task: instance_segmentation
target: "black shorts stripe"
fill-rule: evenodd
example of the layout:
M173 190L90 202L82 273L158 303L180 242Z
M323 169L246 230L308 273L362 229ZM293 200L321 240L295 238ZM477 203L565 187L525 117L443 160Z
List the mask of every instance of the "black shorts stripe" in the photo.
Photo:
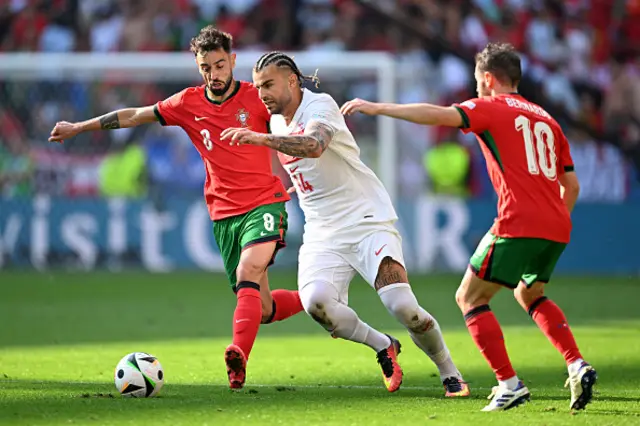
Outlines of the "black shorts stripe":
M251 241L243 246L241 250L244 250L249 247L263 243L274 241L278 241L282 242L283 245L285 243L279 235L269 235L271 236L267 236Z
M490 280L492 276L492 270L494 258L495 246L496 240L494 240L490 245L488 254L487 254L489 257L487 261L487 266L485 270L484 276L481 277L481 279L488 280Z
M514 284L491 277L490 279L486 279L482 278L479 274L479 272L473 265L469 264L469 268L474 274L477 277L482 280L503 286L513 291L516 287L517 289L518 284Z

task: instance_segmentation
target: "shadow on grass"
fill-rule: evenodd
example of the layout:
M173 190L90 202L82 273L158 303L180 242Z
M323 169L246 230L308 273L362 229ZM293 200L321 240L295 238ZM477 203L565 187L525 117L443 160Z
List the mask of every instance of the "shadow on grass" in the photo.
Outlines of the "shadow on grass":
M15 380L0 380L0 419L33 423L38 421L91 420L106 418L113 420L126 416L149 420L166 416L201 414L212 415L239 413L258 416L265 412L286 411L287 415L304 417L310 410L321 413L327 410L355 409L396 410L399 404L406 404L408 410L423 410L429 407L442 410L455 409L464 412L475 412L484 405L486 396L494 382L491 373L484 370L473 370L466 373L476 380L470 381L473 394L467 401L445 400L437 379L425 374L413 378L412 382L428 384L425 388L407 387L390 395L379 382L377 386L367 379L349 383L320 384L316 382L251 385L239 392L230 391L223 383L211 384L186 384L168 383L157 398L142 400L131 400L120 397L111 383L81 383L50 381L39 382ZM640 416L640 407L637 403L640 391L636 390L636 397L627 396L629 390L616 387L623 379L634 381L638 379L638 370L633 366L606 365L600 367L601 381L595 397L595 403L589 407L588 415L611 416ZM553 411L564 413L569 401L569 391L562 388L565 376L559 368L522 369L522 378L531 385L533 410L538 413Z
M411 390L403 390L395 394L390 394L383 389L291 388L286 390L276 387L248 388L241 392L233 392L220 387L174 384L157 398L132 400L120 397L106 385L77 385L49 382L38 386L22 385L14 391L22 392L23 398L12 397L13 390L4 391L9 397L1 404L0 421L7 421L12 424L42 424L68 422L83 424L96 421L100 423L125 421L142 424L161 424L168 419L171 423L189 424L191 419L204 417L215 425L217 419L225 421L270 415L290 423L300 423L325 413L334 415L345 411L345 417L355 411L372 412L391 420L398 415L409 417L418 413L442 413L477 414L486 401L478 397L462 401L444 400L440 392ZM630 424L631 418L638 418L640 414L633 398L610 398L601 394L588 409L586 416L618 417L622 424ZM557 416L568 416L568 397L542 395L535 395L524 413L541 415L551 411ZM29 398L29 391L42 392L33 398ZM622 408L609 408L612 400Z
M80 274L58 273L48 274L3 272L0 281L0 324L7 325L0 328L0 347L136 341L149 341L230 336L235 297L229 289L224 276L219 274L189 273L155 274L130 272L117 274L103 273ZM640 321L636 303L640 295L640 278L582 278L559 277L549 285L548 295L562 307L572 325L601 325L607 322ZM464 321L454 301L454 293L460 278L456 275L411 277L412 285L421 304L437 318L445 331L464 328ZM359 279L355 279L350 292L350 302L362 319L374 327L386 330L398 329L399 325L387 312L374 291ZM262 327L260 336L272 336L325 333L309 318L303 313L286 321ZM531 319L515 302L509 291L503 291L492 303L493 310L503 325L533 325ZM296 288L296 274L278 272L269 276L273 288Z

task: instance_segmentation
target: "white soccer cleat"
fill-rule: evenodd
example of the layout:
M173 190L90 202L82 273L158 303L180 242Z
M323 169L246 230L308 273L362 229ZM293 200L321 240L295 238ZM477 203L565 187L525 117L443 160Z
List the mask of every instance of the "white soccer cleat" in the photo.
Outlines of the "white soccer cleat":
M570 387L571 395L570 409L575 410L579 410L584 409L591 400L593 395L592 389L597 380L597 374L594 368L586 362L583 362L576 368L572 366L569 367L569 377L565 383L565 387Z
M508 410L522 404L530 399L530 393L527 387L520 381L514 390L510 390L505 387L495 386L492 389L492 393L487 397L492 401L487 405L481 410L485 412L496 411L501 411Z

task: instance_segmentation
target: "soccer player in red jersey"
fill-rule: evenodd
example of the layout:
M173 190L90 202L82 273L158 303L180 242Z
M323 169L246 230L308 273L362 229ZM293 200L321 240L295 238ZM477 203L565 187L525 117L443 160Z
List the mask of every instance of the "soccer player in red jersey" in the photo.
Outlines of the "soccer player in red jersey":
M229 127L247 127L259 132L267 132L270 115L252 84L234 80L233 73L235 62L231 36L208 25L191 41L191 50L195 54L196 64L205 84L201 86L188 88L154 105L143 107L121 109L80 123L58 122L52 131L49 142L61 142L85 131L104 130L133 127L146 123L159 122L163 125L178 126L185 130L202 158L206 171L204 195L213 224L214 235L222 256L230 284L237 296L237 303L233 319L233 343L224 351L230 388L242 388L245 382L246 364L260 325L283 320L303 310L298 291L278 290L270 291L266 269L272 264L278 250L284 246L287 223L285 204L290 198L279 178L272 174L271 151L266 147L231 147L228 143L220 141L220 132Z
M508 357L501 328L489 306L490 299L503 287L513 289L515 298L565 359L569 373L567 384L571 389L570 409L583 409L590 402L597 377L595 370L584 361L561 309L544 295L544 288L569 240L572 226L570 215L579 194L579 184L574 171L568 143L559 125L543 108L526 100L516 92L521 78L520 58L510 44L492 43L476 56L475 78L479 97L448 107L425 104L378 104L357 99L347 102L342 108L343 115L359 112L371 115L384 115L420 124L459 127L464 133L475 133L485 157L490 178L498 195L498 217L471 257L470 265L456 293L456 300L464 316L470 334L496 375L499 385L493 389L491 402L482 411L497 411L512 408L529 399L529 391L517 376Z

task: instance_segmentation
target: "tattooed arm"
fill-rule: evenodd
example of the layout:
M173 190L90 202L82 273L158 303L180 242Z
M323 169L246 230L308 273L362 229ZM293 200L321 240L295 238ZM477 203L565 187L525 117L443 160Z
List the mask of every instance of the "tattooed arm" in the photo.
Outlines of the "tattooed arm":
M134 127L143 124L158 121L158 118L154 111L154 106L149 106L145 107L120 109L92 119L78 123L58 122L52 131L49 140L51 142L61 142L66 139L73 137L82 132L98 130L107 130Z
M305 130L304 135L280 136L270 134L266 136L266 146L291 156L303 158L317 158L321 156L330 143L334 135L334 129L328 125L324 123L316 121L312 121Z
M281 152L295 157L306 158L318 158L325 151L334 135L334 129L327 124L317 121L311 121L308 125L303 135L299 135L281 136L269 134L258 133L245 128L233 128L225 129L221 134L221 140L230 140L230 145L240 145L247 144L267 146Z

